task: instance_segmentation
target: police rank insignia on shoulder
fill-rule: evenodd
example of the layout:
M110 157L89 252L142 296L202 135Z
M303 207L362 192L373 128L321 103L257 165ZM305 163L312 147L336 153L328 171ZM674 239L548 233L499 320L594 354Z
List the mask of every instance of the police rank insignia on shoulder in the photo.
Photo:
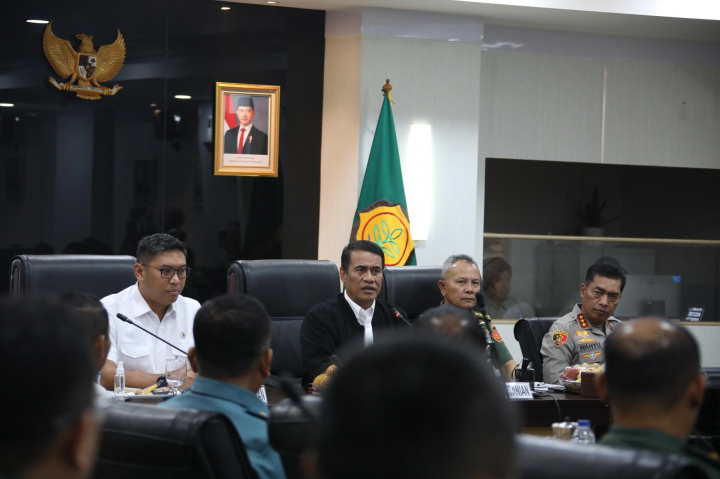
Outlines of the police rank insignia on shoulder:
M579 326L583 329L587 329L589 328L589 324L583 313L581 313L577 315L577 319Z
M111 89L98 83L108 81L115 77L123 66L126 52L124 38L118 29L117 39L111 44L103 46L96 51L92 41L93 36L84 34L75 35L81 42L77 52L69 42L54 35L51 28L52 22L49 22L43 37L43 48L47 58L55 72L63 78L70 78L66 83L58 83L52 76L49 80L58 90L67 91L74 91L79 98L93 100L98 100L103 95L115 95L122 87L117 84ZM72 84L77 81L77 85Z
M568 336L567 332L563 331L554 331L552 337L553 343L558 347L562 346L567 340Z
M587 354L583 354L581 357L591 359L589 360L594 361L602 355L602 354L601 350L600 352L592 352Z
M499 333L495 328L493 325L492 330L492 335L493 339L497 342L501 342L503 341Z

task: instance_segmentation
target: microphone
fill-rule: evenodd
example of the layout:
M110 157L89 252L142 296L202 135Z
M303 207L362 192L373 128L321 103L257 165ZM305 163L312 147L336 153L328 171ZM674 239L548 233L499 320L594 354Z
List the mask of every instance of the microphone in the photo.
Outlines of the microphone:
M475 295L476 297L476 304L478 311L484 315L487 315L484 298L482 288L481 289L477 291Z
M187 352L177 347L144 328L135 323L126 316L120 313L117 313L117 317L121 320L125 322L135 326L147 333L162 341L170 346L175 349L181 352L187 356Z
M395 307L391 308L393 309L396 318L401 318L406 324L412 328L413 327L414 327Z

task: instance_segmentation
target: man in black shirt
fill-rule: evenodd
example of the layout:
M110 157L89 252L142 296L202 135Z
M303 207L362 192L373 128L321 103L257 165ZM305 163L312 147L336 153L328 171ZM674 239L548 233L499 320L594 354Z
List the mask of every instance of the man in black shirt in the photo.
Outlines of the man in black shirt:
M305 317L301 331L301 349L305 373L304 383L312 382L315 377L324 372L327 367L338 362L337 355L341 347L353 341L363 341L365 346L371 345L379 331L398 328L407 325L404 311L385 301L377 299L382 286L384 263L384 255L382 249L373 242L362 240L350 244L344 248L341 257L340 277L345 287L345 291L332 300L321 303L312 308Z

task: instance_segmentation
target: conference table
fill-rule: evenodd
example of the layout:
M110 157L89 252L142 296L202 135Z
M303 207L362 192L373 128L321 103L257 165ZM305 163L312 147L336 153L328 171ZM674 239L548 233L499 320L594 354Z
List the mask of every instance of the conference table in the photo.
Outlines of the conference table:
M578 394L559 392L543 392L541 397L537 397L532 400L513 400L512 403L516 405L521 415L523 428L530 429L528 432L543 434L551 432L544 428L550 428L553 423L562 421L568 418L572 421L576 421L580 419L588 419L600 435L605 432L611 423L610 407L601 399L583 397ZM280 388L265 385L269 407L271 408L287 396ZM306 394L311 393L305 390Z

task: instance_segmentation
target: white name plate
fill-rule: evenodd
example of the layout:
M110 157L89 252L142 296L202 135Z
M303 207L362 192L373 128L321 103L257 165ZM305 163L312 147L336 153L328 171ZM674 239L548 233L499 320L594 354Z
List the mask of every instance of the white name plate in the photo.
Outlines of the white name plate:
M507 382L506 385L509 399L514 400L532 400L533 398L532 392L530 388L530 384L526 382Z

